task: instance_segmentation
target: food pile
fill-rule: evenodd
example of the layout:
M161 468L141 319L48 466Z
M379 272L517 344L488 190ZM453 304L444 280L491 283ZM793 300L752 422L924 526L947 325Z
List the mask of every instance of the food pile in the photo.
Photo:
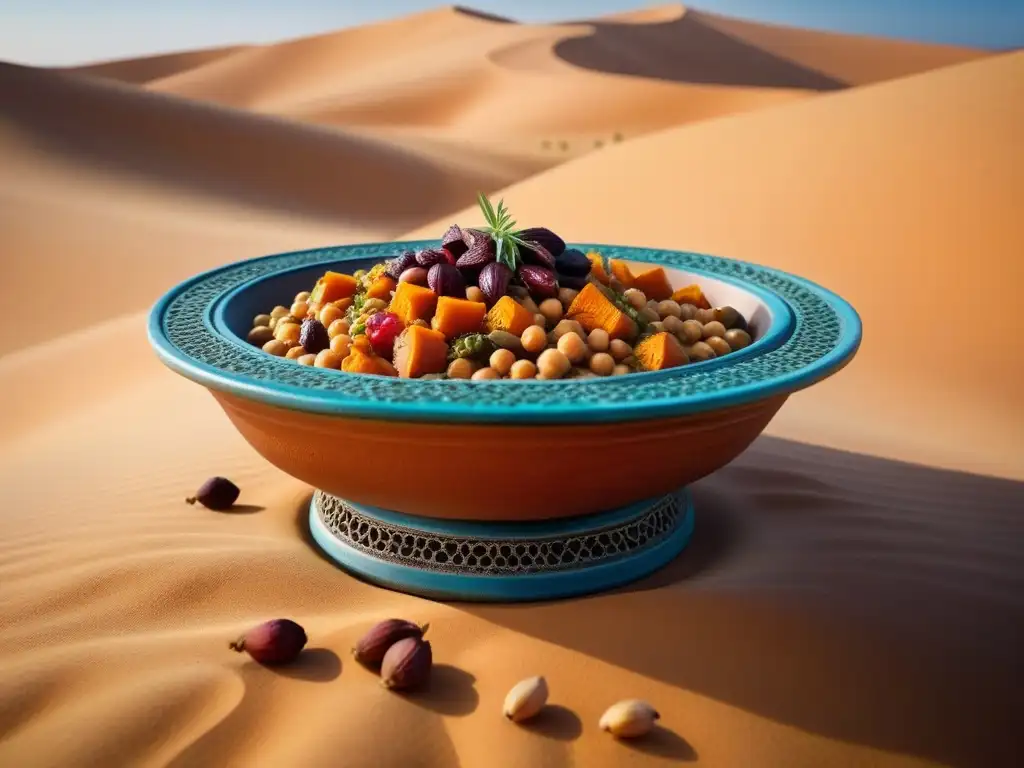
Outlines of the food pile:
M294 360L299 364L360 373L411 378L488 379L553 379L616 375L669 368L714 358L748 346L752 341L745 318L732 306L711 307L697 284L673 290L663 267L654 266L634 275L625 262L569 248L560 237L546 228L517 229L502 201L494 208L482 194L478 200L488 226L472 229L452 225L442 237L441 247L408 252L351 275L327 270L310 292L299 293L290 307L280 306L256 317L247 340L270 354Z

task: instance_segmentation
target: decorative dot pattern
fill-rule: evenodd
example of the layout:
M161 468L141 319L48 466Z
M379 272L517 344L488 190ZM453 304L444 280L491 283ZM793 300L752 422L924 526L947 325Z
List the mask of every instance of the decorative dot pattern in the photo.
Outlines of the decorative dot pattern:
M317 491L314 498L317 513L325 527L344 544L374 558L414 568L463 574L507 575L570 570L613 560L656 545L670 535L683 519L685 510L678 493L670 494L641 509L629 519L595 530L573 535L498 539L448 536L385 523L363 512L337 497Z
M408 249L438 246L436 240L344 246L276 255L224 267L185 285L167 304L158 325L175 358L207 364L245 385L271 388L278 392L297 391L330 401L330 411L358 414L363 411L379 414L383 404L404 404L428 411L438 403L453 405L464 415L486 414L488 409L522 409L543 420L545 410L570 408L585 421L588 407L615 408L627 419L630 407L680 403L688 398L757 384L768 385L782 376L806 370L840 347L847 358L854 353L860 336L853 341L830 295L790 275L744 262L695 253L614 246L579 244L574 247L598 250L612 258L655 263L673 268L699 270L756 285L776 294L790 306L795 320L793 333L780 347L730 363L706 368L700 364L672 369L669 376L634 376L546 381L473 383L447 380L414 380L356 374L305 366L266 354L257 347L226 338L203 321L208 309L218 298L247 281L292 268L320 264L326 267L348 261L389 258Z

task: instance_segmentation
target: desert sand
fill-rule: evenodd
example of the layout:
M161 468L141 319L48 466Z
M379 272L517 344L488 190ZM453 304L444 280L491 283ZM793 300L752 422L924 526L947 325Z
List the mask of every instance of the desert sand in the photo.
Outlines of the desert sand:
M1024 56L845 36L742 22L674 7L555 25L517 25L454 8L296 41L173 54L58 71L0 64L0 292L11 315L0 327L0 648L0 766L610 766L690 763L713 766L1010 766L1024 763L1019 735L1024 634L1024 403L1019 212L1024 193ZM505 200L520 222L548 226L569 239L687 249L741 258L804 275L848 297L864 318L864 341L857 359L837 377L791 398L762 438L734 464L695 485L697 531L691 547L663 572L616 592L580 600L515 607L436 603L382 590L349 577L314 552L303 526L311 489L270 467L243 442L208 393L161 367L145 342L145 312L166 288L202 269L272 251L409 236L438 237L450 222L479 223L471 204L477 188ZM391 615L429 623L436 664L431 690L407 698L388 693L347 652L366 627ZM311 639L301 664L274 673L228 651L226 643L252 624L281 615L303 623ZM595 727L603 708L623 697L646 698L660 709L662 729L635 745L616 743ZM515 727L499 716L506 689L533 673L549 678L552 708L534 727ZM230 476L243 488L238 511L224 515L182 503L211 474Z

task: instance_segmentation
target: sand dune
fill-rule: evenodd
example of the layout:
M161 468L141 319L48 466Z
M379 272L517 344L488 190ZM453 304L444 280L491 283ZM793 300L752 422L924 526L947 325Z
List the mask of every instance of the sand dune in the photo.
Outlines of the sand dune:
M978 49L954 46L916 43L900 40L797 29L783 26L752 22L699 11L690 11L694 23L723 34L741 43L850 85L861 85L923 72L988 56L989 52Z
M169 282L220 262L231 253L235 259L279 248L385 238L473 198L478 190L490 190L528 175L542 166L528 160L490 155L462 148L456 159L446 146L416 138L383 140L355 132L330 131L62 74L0 64L0 99L6 104L4 129L0 134L0 157L7 171L0 180L0 216L7 250L32 253L34 258L12 260L2 291L8 297L29 295L45 282L81 323L90 324L108 316L109 296L75 290L90 275L119 275L124 281L118 311L140 310L150 304ZM49 326L38 329L34 341L15 326L0 330L0 353L65 334L68 328ZM64 226L38 226L56 216ZM131 268L141 258L148 268Z
M670 6L575 25L518 25L453 8L296 42L101 64L76 74L0 65L0 295L13 314L0 332L0 680L0 766L324 766L369 767L706 765L713 766L1018 766L1024 762L1016 721L1024 698L1015 676L1024 640L1024 559L1021 555L1024 461L1018 445L1024 406L1015 384L1024 369L1016 298L1023 241L1015 202L1024 198L1024 52L959 64L976 53L748 25ZM619 592L557 604L509 607L433 603L373 588L340 572L309 547L303 521L311 490L270 467L247 446L206 392L163 369L145 342L145 310L160 292L196 271L260 253L402 234L437 236L450 221L479 222L467 204L476 184L499 188L521 223L548 225L568 238L692 249L745 258L803 274L839 291L861 311L866 333L860 356L840 376L792 399L772 427L778 437L763 437L735 464L696 485L697 531L691 548L665 571ZM391 695L347 655L354 640L375 621L393 615L430 623L436 666L433 688L410 698ZM275 615L299 620L311 636L301 664L278 672L258 667L225 648L241 629ZM632 746L597 731L597 718L612 700L635 696L656 703L664 729ZM553 708L535 727L514 727L499 715L507 688L532 673L548 676ZM181 500L212 474L228 475L243 488L237 514L216 514ZM701 82L594 71L565 60L566 44L617 67L639 60ZM629 140L551 169L616 130ZM786 87L711 83L769 75ZM644 58L624 54L644 35L654 35ZM701 44L673 57L672 34ZM836 91L830 86L898 77L902 80ZM550 100L528 110L541 77ZM570 151L543 150L544 141L572 140Z
M73 72L106 78L134 84L141 84L169 76L175 73L192 69L241 51L246 49L250 46L228 46L224 47L179 52L127 59L102 62L76 67L63 68L64 71Z
M1022 349L976 330L972 323L933 321L938 306L985 307L986 324L1015 339L1024 329L1015 305L1024 232L1016 222L1016 201L1024 198L1024 151L1014 139L1024 128L1024 53L1012 53L893 82L803 101L789 106L667 131L555 168L500 193L519 221L528 226L546 225L575 240L652 245L714 253L776 266L837 288L865 315L865 341L855 363L841 376L800 397L799 407L784 408L772 426L777 434L894 457L912 455L942 465L1024 479L1024 454L1018 449L1024 402L1015 383L1024 367ZM478 212L468 208L410 233L437 237L451 221L478 222ZM855 402L861 418L834 419L835 410ZM664 189L671 183L671 193L638 197L643 190ZM942 322L941 334L924 330L928 322ZM963 353L971 362L953 363ZM913 392L913 400L893 395ZM666 178L666 167L680 170Z
M372 127L403 126L438 135L536 155L548 141L553 149L541 154L551 164L592 149L596 142L607 142L617 133L631 136L682 123L788 101L805 95L808 78L758 77L763 61L756 58L740 61L751 87L720 88L705 79L688 82L617 76L617 55L634 42L626 25L529 25L509 23L449 6L398 20L246 50L149 82L148 88L317 123ZM561 48L579 42L587 53L583 64L561 54ZM654 51L652 61L659 61L671 51L664 45ZM710 47L728 40L713 32ZM420 87L425 78L431 81L431 89Z

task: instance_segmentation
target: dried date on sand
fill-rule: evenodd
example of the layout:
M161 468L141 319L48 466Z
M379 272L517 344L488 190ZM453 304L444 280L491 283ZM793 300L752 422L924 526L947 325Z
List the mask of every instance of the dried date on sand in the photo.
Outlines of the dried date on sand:
M198 490L194 496L186 498L186 502L193 505L197 502L210 509L218 511L223 511L231 508L240 494L240 489L228 479L219 476L208 479Z
M299 655L307 641L307 635L300 625L290 619L275 619L254 627L234 641L230 643L229 647L239 653L246 652L257 662L270 666L290 663Z

